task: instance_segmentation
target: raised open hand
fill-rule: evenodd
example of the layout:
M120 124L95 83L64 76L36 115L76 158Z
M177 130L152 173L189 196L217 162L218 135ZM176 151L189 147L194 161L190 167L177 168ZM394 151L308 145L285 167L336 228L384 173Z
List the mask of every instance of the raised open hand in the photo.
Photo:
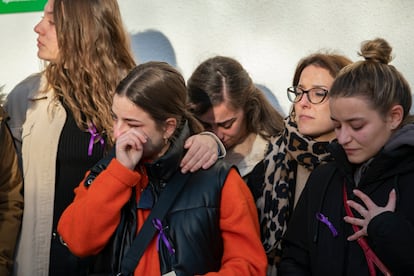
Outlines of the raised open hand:
M385 207L381 207L375 204L366 194L359 190L356 189L352 192L361 199L365 206L362 205L352 200L348 200L347 203L350 207L358 211L363 218L358 218L346 216L345 215L344 220L348 223L359 226L360 230L356 232L352 235L347 238L349 241L356 240L363 236L368 236L367 231L368 225L372 218L384 212L389 211L394 212L396 205L396 194L394 189L390 192L388 201Z

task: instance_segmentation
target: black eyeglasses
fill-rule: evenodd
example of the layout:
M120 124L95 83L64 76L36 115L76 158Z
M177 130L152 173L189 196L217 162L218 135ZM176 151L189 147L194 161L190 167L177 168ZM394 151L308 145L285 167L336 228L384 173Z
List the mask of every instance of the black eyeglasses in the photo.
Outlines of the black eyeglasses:
M308 90L304 90L298 87L292 86L294 87L289 87L287 90L287 94L288 98L292 103L296 103L300 101L302 98L304 94L306 94L308 101L314 104L318 104L324 101L328 93L328 90L321 88L312 88Z

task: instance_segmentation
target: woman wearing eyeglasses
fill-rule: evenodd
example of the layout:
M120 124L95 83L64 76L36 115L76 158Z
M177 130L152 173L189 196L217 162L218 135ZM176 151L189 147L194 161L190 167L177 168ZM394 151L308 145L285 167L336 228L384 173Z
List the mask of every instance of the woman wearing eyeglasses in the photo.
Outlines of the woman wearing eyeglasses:
M330 118L329 103L329 90L340 69L351 63L349 59L341 55L326 53L316 53L302 59L298 64L293 79L293 86L287 89L288 98L293 103L290 116L285 119L285 129L281 135L272 139L270 148L264 162L265 172L263 181L256 184L263 186L257 188L263 191L261 196L256 202L259 212L263 244L268 256L268 275L276 275L276 268L281 256L280 240L285 231L292 212L309 176L313 169L321 163L329 159L329 155L326 150L326 145L335 138L334 129Z

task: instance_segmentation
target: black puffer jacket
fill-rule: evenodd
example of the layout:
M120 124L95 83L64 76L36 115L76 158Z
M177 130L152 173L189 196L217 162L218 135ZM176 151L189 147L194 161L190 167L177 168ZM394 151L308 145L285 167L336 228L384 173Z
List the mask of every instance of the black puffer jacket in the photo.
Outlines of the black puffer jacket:
M162 243L159 256L162 274L174 270L177 276L192 275L195 270L198 274L202 274L220 269L223 252L223 244L219 222L220 216L221 191L231 166L219 159L209 170L202 170L192 173L183 189L168 212L162 224L166 227L164 231L173 245L177 250L172 258L166 246ZM120 271L121 262L131 245L135 237L137 223L135 194L132 194L131 199L122 210L122 218L119 226L111 241L101 253L95 257L94 266L90 271L91 275L102 275L115 274ZM149 182L147 190L156 203L160 195L171 178L178 171L178 167L183 155L184 142L190 135L188 126L184 124L183 129L166 154L156 161L144 164L148 172ZM109 163L114 156L114 149L107 158L99 162L91 171L85 181L85 185L93 185L93 180ZM142 204L143 197L142 195L137 208Z
M356 241L347 241L347 237L354 233L350 224L346 223L343 219L346 215L343 203L343 186L346 182L348 198L364 204L351 193L355 186L353 176L355 168L349 163L341 146L333 143L330 147L335 161L317 168L311 175L293 216L283 243L284 247L283 258L279 269L280 275L369 275L367 263L362 250ZM373 250L394 275L414 275L414 125L410 124L397 131L381 151L375 156L359 182L358 189L368 195L375 204L383 207L387 204L390 191L396 188L397 196L397 203L395 212L385 212L373 218L368 226L368 242ZM315 218L318 211L326 216L338 231L339 235L334 238L328 227ZM355 217L360 215L354 211ZM383 275L378 271L377 275Z

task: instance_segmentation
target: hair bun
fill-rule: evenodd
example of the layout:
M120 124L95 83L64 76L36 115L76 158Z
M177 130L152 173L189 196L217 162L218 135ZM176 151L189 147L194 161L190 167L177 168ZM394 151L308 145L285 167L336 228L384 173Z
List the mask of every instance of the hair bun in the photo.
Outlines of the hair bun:
M361 49L359 55L363 57L367 61L371 61L380 63L387 64L392 61L391 51L392 53L392 48L387 41L381 38L377 38L373 40L364 41L362 44Z

